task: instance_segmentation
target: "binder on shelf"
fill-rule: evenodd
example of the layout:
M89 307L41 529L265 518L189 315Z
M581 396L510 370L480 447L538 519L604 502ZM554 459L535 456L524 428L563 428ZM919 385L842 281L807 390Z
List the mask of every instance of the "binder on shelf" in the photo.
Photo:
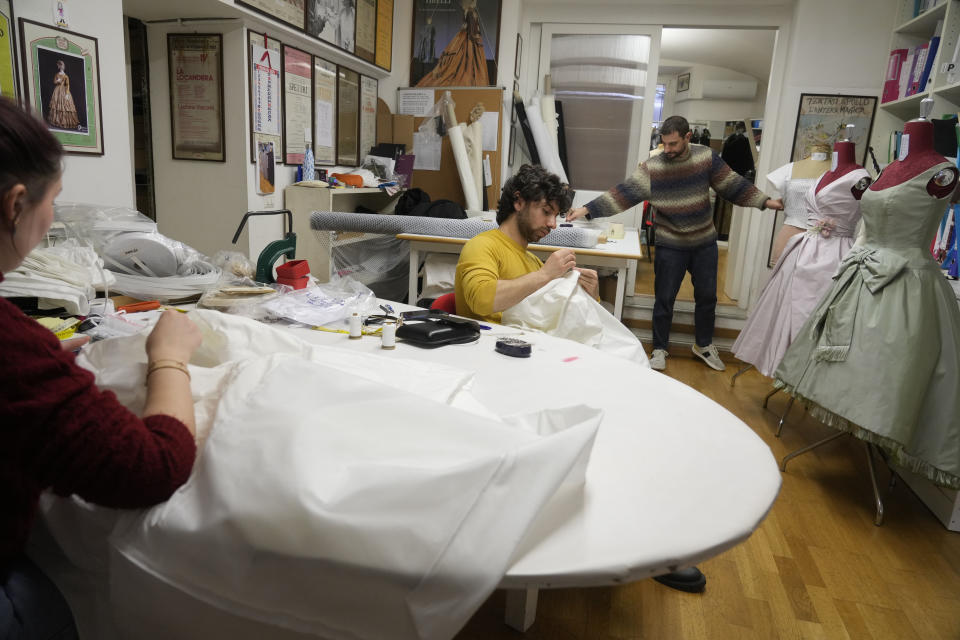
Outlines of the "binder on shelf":
M906 97L910 79L916 55L914 50L909 49L906 58L901 68L899 81L898 98Z
M934 31L934 34L928 44L926 61L920 76L920 81L918 85L918 92L922 92L929 88L932 83L932 77L933 65L941 39L941 35L943 25L943 21L939 20Z
M929 42L915 47L915 56L913 66L911 71L909 85L907 89L906 96L911 96L921 91L919 84L922 71L926 62Z
M896 49L891 51L884 83L881 102L885 103L898 99L900 95L899 91L901 70L907 57L908 52L907 49Z

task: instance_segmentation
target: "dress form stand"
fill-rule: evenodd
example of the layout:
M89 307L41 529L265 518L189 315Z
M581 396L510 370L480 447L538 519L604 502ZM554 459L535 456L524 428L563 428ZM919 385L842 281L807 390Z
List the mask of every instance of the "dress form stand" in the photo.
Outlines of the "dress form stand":
M877 181L868 188L873 191L880 191L906 182L916 177L934 166L945 162L945 158L936 152L933 145L933 124L927 119L932 108L933 101L928 98L921 103L921 117L904 124L904 136L907 140L907 147L900 159L890 164ZM884 452L874 444L864 440L868 462L868 466L876 510L874 522L878 527L883 523L884 511L883 502L877 481L874 456L879 455L882 461L888 462L891 475L889 487L893 488L897 476L896 471L891 468ZM956 186L956 169L951 167L940 172L929 180L926 189L930 196L941 199L950 194ZM780 467L783 472L790 460L850 433L846 431L839 431L819 441L787 454L782 460Z
M834 166L827 151L827 146L818 144L809 148L810 156L802 160L792 163L790 179L793 180L818 178ZM771 255L777 261L788 242L793 236L806 231L806 227L800 228L784 221L774 240ZM736 378L755 367L751 364L745 364L734 373L730 380L731 387L735 386ZM763 408L767 408L768 400L779 391L775 389L764 398ZM855 164L837 175L838 177L857 167ZM777 432L778 438L783 425L785 414L781 418L780 427ZM849 153L851 158L855 157L852 147ZM818 191L824 185L822 180L817 187ZM785 412L789 412L789 404Z
M829 152L829 147L825 145L815 145L810 148L810 157L793 163L791 169L791 180L799 180L803 179L812 180L819 177L832 168L832 162ZM797 226L790 222L785 221L775 237L771 255L774 260L778 260L790 238L798 234L806 231L806 226Z

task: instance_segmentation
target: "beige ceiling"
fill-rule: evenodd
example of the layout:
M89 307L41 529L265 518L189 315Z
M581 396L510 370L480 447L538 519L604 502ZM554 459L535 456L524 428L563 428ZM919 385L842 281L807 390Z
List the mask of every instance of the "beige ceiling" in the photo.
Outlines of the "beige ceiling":
M777 31L768 29L680 28L664 28L662 34L660 75L672 75L682 71L690 64L701 64L727 68L752 76L767 83Z

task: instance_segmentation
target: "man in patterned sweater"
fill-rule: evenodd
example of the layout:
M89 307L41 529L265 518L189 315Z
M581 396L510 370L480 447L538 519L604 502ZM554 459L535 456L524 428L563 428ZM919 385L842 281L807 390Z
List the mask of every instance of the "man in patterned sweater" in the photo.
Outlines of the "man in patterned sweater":
M723 198L744 207L783 209L782 201L770 198L732 170L710 147L689 143L691 136L688 122L682 116L672 116L663 122L661 132L664 152L640 164L631 177L584 206L570 211L565 218L569 221L585 216L591 218L615 215L647 200L657 209L656 249L654 259L655 281L655 303L653 315L653 350L650 360L651 368L664 371L675 299L686 272L690 272L694 288L696 343L691 350L709 366L720 371L726 369L712 342L715 321L718 253L717 240L709 197L710 186Z

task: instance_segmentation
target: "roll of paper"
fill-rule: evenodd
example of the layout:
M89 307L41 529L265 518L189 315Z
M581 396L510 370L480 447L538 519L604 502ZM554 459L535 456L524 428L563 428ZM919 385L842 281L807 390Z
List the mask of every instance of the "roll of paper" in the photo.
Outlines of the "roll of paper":
M527 110L529 123L540 158L540 163L544 168L560 177L562 182L567 183L568 181L565 171L560 161L557 149L550 139L543 122L540 110L540 102L538 97L533 97Z
M315 232L324 234L328 231L350 231L390 235L402 234L401 233L461 238L471 238L480 233L498 227L494 221L485 221L480 218L451 219L422 216L359 214L355 213L314 211L311 216L310 225ZM561 227L553 230L536 244L582 248L594 248L597 244L601 230L583 227Z
M558 140L558 123L554 96L551 92L543 95L540 102L541 112L543 122L550 139L555 149L559 149Z
M464 138L468 157L476 191L480 205L482 208L483 196L483 181L482 134L483 133L481 119L471 124L465 126Z
M481 202L474 181L464 138L464 124L447 129L466 202L465 208L469 211L481 211Z

